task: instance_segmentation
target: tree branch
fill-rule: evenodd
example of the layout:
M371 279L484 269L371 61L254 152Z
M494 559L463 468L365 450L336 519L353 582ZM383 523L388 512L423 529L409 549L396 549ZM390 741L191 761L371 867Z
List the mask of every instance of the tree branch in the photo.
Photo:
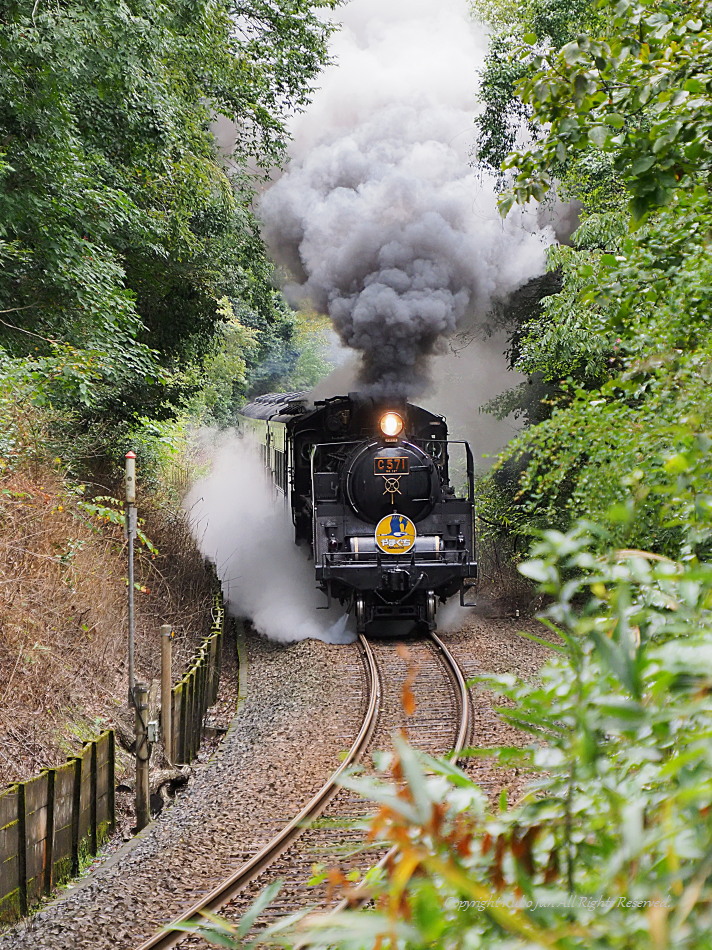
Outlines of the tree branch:
M17 326L0 319L0 324L12 330L26 334L47 343L54 345L58 345L59 341L47 338L33 332ZM29 309L29 306L35 306L30 304L28 307L22 308L13 308L13 310ZM12 312L12 310L8 311L0 311L2 313Z

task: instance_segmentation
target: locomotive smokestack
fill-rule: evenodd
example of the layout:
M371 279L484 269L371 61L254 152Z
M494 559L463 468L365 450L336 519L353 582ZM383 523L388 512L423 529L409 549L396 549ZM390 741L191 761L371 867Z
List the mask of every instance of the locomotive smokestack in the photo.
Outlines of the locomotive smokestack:
M285 290L294 304L306 300L330 317L343 342L362 355L362 381L371 391L408 397L422 389L427 379L427 360L458 327L484 317L493 302L543 270L545 249L551 232L538 230L535 211L523 211L502 221L497 211L494 181L471 166L477 70L482 66L486 47L484 31L469 21L466 0L354 0L342 11L343 29L334 37L335 64L327 70L311 108L295 121L291 163L287 171L264 195L260 210L267 242L290 278Z

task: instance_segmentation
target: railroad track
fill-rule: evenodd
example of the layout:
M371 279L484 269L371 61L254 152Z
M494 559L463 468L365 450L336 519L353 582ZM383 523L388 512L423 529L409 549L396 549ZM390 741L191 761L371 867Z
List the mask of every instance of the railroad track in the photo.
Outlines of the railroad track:
M403 729L412 745L436 756L453 750L456 756L467 744L471 727L469 697L463 674L451 653L436 635L425 640L408 642L407 655L392 641L370 642L361 636L360 646L366 677L368 699L361 728L342 764L305 807L278 834L228 878L173 921L174 925L198 919L205 912L219 912L231 919L238 919L265 885L278 878L286 881L277 899L260 918L262 925L309 904L323 903L326 898L325 890L307 886L314 864L339 862L343 870L367 867L387 859L382 850L364 852L358 847L362 837L359 828L349 827L368 815L369 803L338 784L343 772L365 757L366 750L388 750L393 732ZM208 946L199 937L172 930L158 932L135 950L166 950L177 945ZM412 715L406 715L400 689L410 671L413 680L411 688L416 704ZM321 816L327 821L315 823Z

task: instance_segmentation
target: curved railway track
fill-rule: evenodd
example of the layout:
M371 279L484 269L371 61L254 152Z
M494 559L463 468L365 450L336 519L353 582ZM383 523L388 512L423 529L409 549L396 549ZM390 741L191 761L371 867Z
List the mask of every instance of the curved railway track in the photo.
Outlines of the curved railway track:
M457 756L468 742L471 727L469 695L461 669L443 642L433 634L428 640L408 642L407 655L392 641L372 642L359 638L367 685L367 700L360 730L341 765L317 793L276 836L220 884L171 923L175 925L198 919L205 912L220 912L231 918L239 918L268 881L283 877L287 882L276 901L259 920L263 923L324 897L307 885L312 866L320 857L333 860L337 853L342 866L372 864L387 860L383 853L357 851L361 832L344 826L367 816L368 802L337 784L345 770L364 758L366 750L386 749L396 729L405 729L410 742L418 748L436 755L452 751ZM207 946L199 937L173 931L161 931L137 946L135 950L166 950L177 945ZM410 670L416 704L413 716L404 714L400 688ZM314 825L322 815L329 823Z

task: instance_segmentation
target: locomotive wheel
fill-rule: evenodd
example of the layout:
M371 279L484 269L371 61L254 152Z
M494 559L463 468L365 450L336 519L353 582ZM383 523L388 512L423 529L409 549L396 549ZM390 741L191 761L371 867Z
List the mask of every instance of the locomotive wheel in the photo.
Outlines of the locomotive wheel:
M362 594L357 594L355 598L355 614L357 629L357 633L364 633L366 625L366 610L365 599Z
M435 621L437 606L437 599L435 593L432 591L428 591L426 595L425 614L428 625L430 629L435 629Z

